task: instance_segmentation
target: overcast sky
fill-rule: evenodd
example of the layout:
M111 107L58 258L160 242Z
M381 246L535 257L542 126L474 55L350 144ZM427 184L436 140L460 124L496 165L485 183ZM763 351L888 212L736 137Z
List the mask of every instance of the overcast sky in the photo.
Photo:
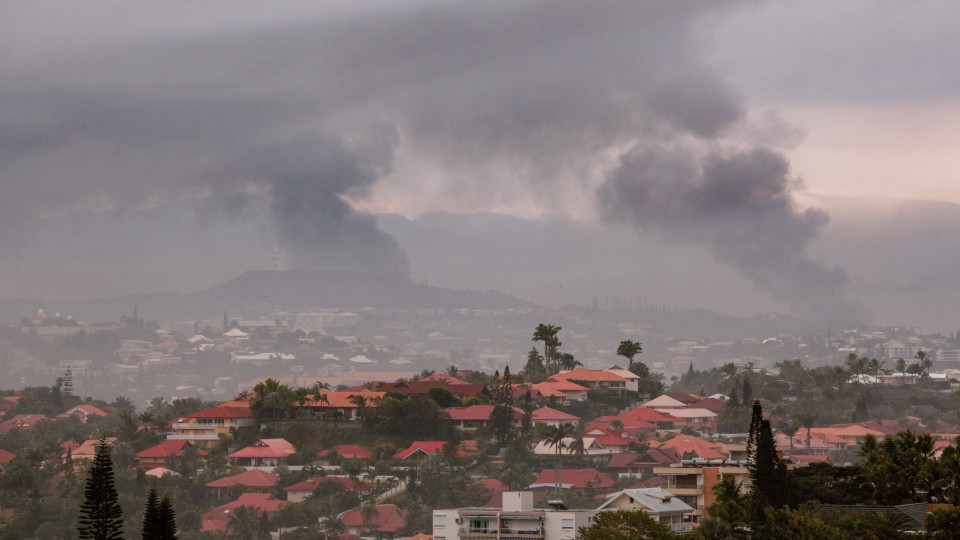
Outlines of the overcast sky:
M405 274L408 263L392 238L378 230L370 212L505 212L530 217L555 215L625 224L660 240L701 246L780 300L811 310L836 310L847 280L843 269L807 257L807 247L829 221L827 213L805 207L805 194L932 199L960 203L960 156L953 149L960 136L960 71L953 65L960 46L960 4L953 2L720 2L442 1L376 2L4 2L0 10L0 249L25 254L32 219L69 216L79 211L120 214L176 201L207 201L212 215L231 215L259 196L271 201L272 225L295 265L328 266L333 252L347 265Z

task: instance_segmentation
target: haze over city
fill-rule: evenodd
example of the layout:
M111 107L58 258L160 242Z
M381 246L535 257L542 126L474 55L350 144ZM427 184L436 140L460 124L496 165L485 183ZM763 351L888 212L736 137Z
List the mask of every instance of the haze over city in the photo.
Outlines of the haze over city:
M614 295L743 315L777 311L817 319L860 320L952 331L958 314L958 242L949 232L960 217L960 161L952 151L960 119L959 76L947 67L960 39L948 26L957 7L948 1L909 5L722 2L699 5L410 1L348 5L305 2L276 7L257 3L149 3L135 8L108 2L6 5L0 26L0 95L3 99L0 180L1 297L51 302L164 291L192 293L253 270L272 268L275 249L286 269L329 269L395 274L445 287L496 290L552 307ZM431 218L463 249L438 251Z

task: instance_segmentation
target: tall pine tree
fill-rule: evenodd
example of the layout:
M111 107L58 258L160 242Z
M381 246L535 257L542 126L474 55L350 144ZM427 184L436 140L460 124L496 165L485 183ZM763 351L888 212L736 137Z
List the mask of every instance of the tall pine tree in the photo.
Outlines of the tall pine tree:
M170 498L165 494L160 502L158 509L158 516L159 534L157 540L177 540L177 528L175 515Z
M762 407L758 399L753 404L753 411L747 444L748 460L748 468L751 478L751 502L754 521L758 523L763 521L765 513L765 507L769 505L777 507L784 503L787 490L786 466L777 451L776 444L769 421L762 418Z
M78 530L80 539L105 540L117 540L123 538L122 527L122 509L118 501L119 497L115 485L110 450L105 437L101 437L97 447L92 465L88 471L85 489L85 499L80 508Z
M150 489L148 495L145 507L144 516L142 527L142 540L160 540L158 535L159 529L158 519L159 505L158 494L156 489Z

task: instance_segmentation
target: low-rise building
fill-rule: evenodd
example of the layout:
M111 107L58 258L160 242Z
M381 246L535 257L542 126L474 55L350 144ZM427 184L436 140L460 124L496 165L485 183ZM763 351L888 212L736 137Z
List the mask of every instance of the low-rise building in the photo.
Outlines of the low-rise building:
M172 425L174 432L167 435L167 440L182 440L189 441L202 448L210 449L219 441L221 435L229 435L231 430L253 426L254 421L252 411L248 408L240 408L224 406L218 406L199 411L195 413L177 419Z
M629 510L637 509L648 513L655 521L668 525L674 532L681 533L693 530L692 507L665 489L659 488L643 488L641 489L627 489L608 496L607 501L598 507L598 511Z
M477 508L439 509L433 511L433 540L463 540L520 538L534 540L572 540L576 538L578 530L591 524L597 510L549 509L534 509L532 492L507 492L502 493L503 503L501 508Z
M713 488L725 478L731 477L740 484L742 493L748 491L751 484L750 475L745 462L696 459L698 460L684 460L680 463L665 467L657 467L653 469L654 474L667 479L666 490L674 495L693 509L691 515L694 522L707 515L707 510L716 500Z

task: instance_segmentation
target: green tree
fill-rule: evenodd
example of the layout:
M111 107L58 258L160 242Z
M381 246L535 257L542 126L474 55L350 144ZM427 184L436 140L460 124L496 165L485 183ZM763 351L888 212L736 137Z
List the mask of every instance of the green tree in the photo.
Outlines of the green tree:
M161 500L158 507L158 533L157 540L176 540L177 536L177 527L175 513L169 496L165 494Z
M948 540L960 538L960 508L936 508L924 518L924 528L927 533L927 538L938 540Z
M753 404L753 413L747 446L748 458L748 467L751 478L751 496L755 519L760 520L764 519L763 508L768 504L777 507L784 503L787 490L786 475L786 467L777 452L776 446L769 420L762 418L762 407L758 399Z
M663 540L677 538L669 526L658 522L643 510L618 510L598 512L595 516L593 524L588 527L581 527L578 536L581 540Z
M557 465L555 475L557 495L559 498L562 480L562 461L561 452L564 445L564 439L570 436L574 427L569 423L563 423L556 426L546 426L544 429L544 438L549 446L553 446L556 451Z
M509 366L504 369L503 375L498 378L494 392L493 401L494 406L490 418L491 424L496 437L498 447L503 448L515 433L515 410L513 406L513 390Z
M559 348L562 344L559 340L557 335L562 328L558 326L543 324L539 324L534 331L532 340L535 342L542 341L544 344L544 352L543 357L548 374L553 374L557 372L557 356Z
M546 368L544 364L544 357L540 355L536 348L532 347L528 354L527 362L522 371L524 380L531 383L538 383L544 381L547 376Z
M142 540L159 540L159 533L160 529L159 520L159 499L157 489L150 489L148 495L145 506L144 514L141 532Z
M633 365L635 356L642 353L642 344L639 342L628 340L620 341L617 351L617 355L625 357L628 361L628 370L632 372Z
M105 437L101 437L96 450L94 460L88 472L84 495L84 501L81 505L78 529L80 539L107 540L121 539L123 535L122 530L123 514L114 480L114 475L109 447Z

